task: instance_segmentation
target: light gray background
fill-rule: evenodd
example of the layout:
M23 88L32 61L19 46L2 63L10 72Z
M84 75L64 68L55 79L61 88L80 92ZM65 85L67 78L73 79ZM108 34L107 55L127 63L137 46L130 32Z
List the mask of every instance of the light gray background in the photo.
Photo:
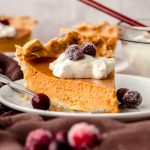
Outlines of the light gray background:
M76 24L83 22L98 22L102 20L106 20L110 22L116 23L119 21L114 18L103 13L82 3L77 0L0 0L0 14L4 14L14 16L28 15L36 18L39 20L39 24L35 26L35 28L33 38L37 38L41 40L42 42L46 42L51 38L57 35L60 27L69 27ZM134 19L149 18L150 20L150 0L96 0L99 2ZM134 68L125 62L127 60L124 56L124 52L120 44L119 43L119 48L117 48L117 66L116 71L118 72L138 75L138 72L135 71ZM124 63L120 63L119 60L124 61Z
M80 22L88 21L93 22L97 22L101 20L107 20L110 22L117 22L117 20L101 12L83 4L77 0L0 0L0 14L15 15L30 15L38 19L40 23L36 26L35 31L34 37L38 38L45 42L56 35L58 31L58 28L64 26L70 26L76 24ZM135 19L136 18L150 18L150 0L98 0L98 1L107 6Z

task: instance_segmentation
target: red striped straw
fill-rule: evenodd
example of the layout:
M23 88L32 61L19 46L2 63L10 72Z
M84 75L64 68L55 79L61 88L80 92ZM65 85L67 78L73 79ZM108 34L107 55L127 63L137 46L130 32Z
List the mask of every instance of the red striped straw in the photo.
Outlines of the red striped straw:
M86 4L99 10L107 14L120 20L121 21L122 21L133 26L136 26L145 27L147 26L143 24L124 15L117 12L99 3L95 1L91 0L78 0Z

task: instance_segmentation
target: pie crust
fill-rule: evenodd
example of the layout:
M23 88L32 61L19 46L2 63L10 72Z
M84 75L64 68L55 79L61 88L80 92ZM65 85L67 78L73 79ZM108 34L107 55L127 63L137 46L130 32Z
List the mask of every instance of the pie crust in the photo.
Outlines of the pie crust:
M91 42L96 45L97 51L97 56L110 57L114 57L114 49L107 49L108 47L106 39L99 35L99 30L95 31L95 23L92 30L92 24L90 25L91 31L86 30L86 35L79 31L75 31L74 28L71 30L66 32L64 37L57 37L51 40L45 44L43 44L37 39L31 41L25 44L23 47L16 45L16 50L17 48L16 54L20 65L24 73L25 86L31 90L37 93L44 93L50 97L52 104L50 109L56 111L84 111L86 112L98 110L105 110L108 112L114 113L118 112L118 101L116 96L114 78L114 70L109 74L107 78L101 80L87 79L61 79L54 76L48 67L49 63L55 60L65 49L68 45L75 44L81 45L85 42ZM107 30L109 25L107 24L105 30ZM117 41L115 41L113 46L114 48ZM118 32L115 29L114 32ZM90 32L90 34L87 33ZM112 34L112 32L109 33Z

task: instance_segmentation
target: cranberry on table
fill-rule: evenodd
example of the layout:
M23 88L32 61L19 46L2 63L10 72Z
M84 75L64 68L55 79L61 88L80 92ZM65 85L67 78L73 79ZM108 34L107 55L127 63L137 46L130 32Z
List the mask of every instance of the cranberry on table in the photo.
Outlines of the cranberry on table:
M63 131L60 131L55 134L55 139L60 142L67 142L67 132Z
M56 140L52 140L54 141L50 142L48 149L49 150L72 150L72 149L68 144L64 142L60 142Z
M34 130L29 133L26 139L25 146L25 150L88 150L95 147L96 145L100 143L102 137L100 132L98 128L96 126L81 122L82 123L78 123L72 126L68 132L62 131L57 132L54 134L53 134L49 131L41 128L37 129Z
M69 145L67 139L67 132L61 131L60 131L56 133L55 132L54 139L52 142L50 142L48 150L72 150L72 149Z
M79 150L83 150L90 149L94 147L98 144L100 143L101 139L101 134L97 127L93 125L90 125L86 123L80 123L73 125L69 131L68 134L68 141L71 147L73 147L75 149Z
M28 134L25 145L25 150L47 150L50 142L53 140L53 136L52 133L46 130L42 129L37 129L32 131Z
M136 91L128 91L124 94L123 99L123 103L127 106L125 107L131 108L135 108L139 106L142 102L142 97L140 93Z
M123 103L123 98L124 94L130 89L124 88L120 88L119 90L118 88L116 95L117 93L117 97L120 103Z
M65 52L65 56L71 60L77 61L78 60L83 58L84 56L84 54L82 50L78 45L74 44L72 45L70 45L70 46L66 48Z
M33 108L38 109L44 110L48 110L50 106L50 100L48 96L42 93L37 93L39 94L35 94L32 99L32 104Z
M81 46L82 50L83 48L84 54L89 55L95 57L96 53L96 48L94 44L90 42L86 42L82 44L84 45Z

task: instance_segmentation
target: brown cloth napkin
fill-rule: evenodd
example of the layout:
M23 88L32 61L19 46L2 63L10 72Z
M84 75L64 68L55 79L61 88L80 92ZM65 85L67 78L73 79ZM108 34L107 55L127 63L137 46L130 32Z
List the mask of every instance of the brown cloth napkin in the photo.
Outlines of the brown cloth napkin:
M0 121L0 150L23 150L25 141L26 138L28 133L32 130L38 128L43 128L48 130L54 133L61 130L66 131L74 124L78 122L86 122L90 124L93 124L98 127L100 131L104 134L105 134L105 137L100 144L93 150L149 150L150 148L150 121L146 121L135 123L121 123L117 121L109 119L105 119L99 118L100 119L78 118L58 118L45 121L40 116L33 114L23 113L25 114L20 114L9 117L1 118Z
M5 75L9 77L10 79L14 81L17 80L21 79L23 78L23 74L21 70L19 65L18 65L17 61L16 61L10 57L9 57L2 53L0 53L0 73ZM18 112L16 111L11 109L5 106L0 103L0 116L6 116L10 115L15 114ZM4 84L0 82L0 86L1 88Z
M23 74L21 70L19 65L18 65L17 61L16 61L10 57L7 56L2 53L0 53L0 73L5 75L9 77L10 79L14 81L17 80L18 80L23 78ZM0 83L0 87L4 84Z
M63 130L67 131L72 125L78 122L85 122L96 125L103 134L105 134L105 137L99 146L94 149L97 150L150 150L150 141L149 143L150 135L150 120L134 123L125 124L115 120L98 118L97 119L75 118L62 118L50 119L46 121L41 117L37 115L33 114L24 113L20 114L16 111L9 108L1 104L0 105L0 150L23 150L26 137L29 132L34 129L38 128L42 128L50 130L54 133L58 131ZM7 76L13 80L17 80L22 78L23 76L22 72L16 61L9 57L1 53L0 54L0 72Z

